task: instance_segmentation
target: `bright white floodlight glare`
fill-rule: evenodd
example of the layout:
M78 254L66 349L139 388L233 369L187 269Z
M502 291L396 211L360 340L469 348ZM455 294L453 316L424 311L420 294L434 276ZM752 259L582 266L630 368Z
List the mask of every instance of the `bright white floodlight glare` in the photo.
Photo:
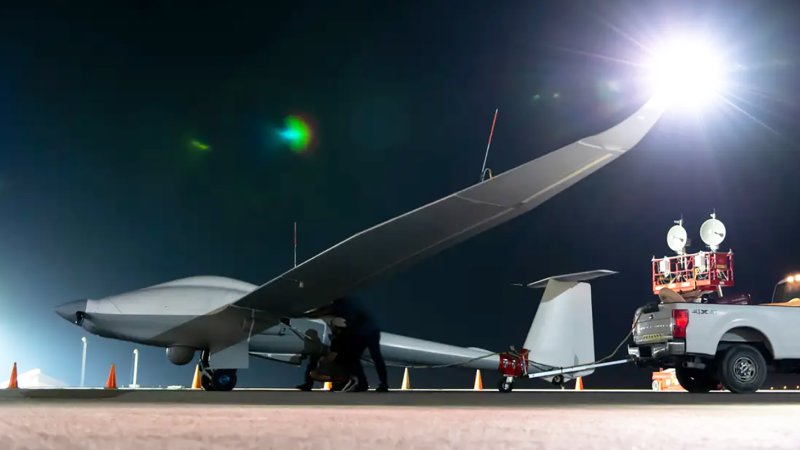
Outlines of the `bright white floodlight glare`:
M685 37L671 41L660 47L654 49L652 58L647 65L648 71L648 76L654 96L668 103L694 107L703 106L718 96L723 88L724 82L723 64L720 53L716 50L708 42L698 38Z

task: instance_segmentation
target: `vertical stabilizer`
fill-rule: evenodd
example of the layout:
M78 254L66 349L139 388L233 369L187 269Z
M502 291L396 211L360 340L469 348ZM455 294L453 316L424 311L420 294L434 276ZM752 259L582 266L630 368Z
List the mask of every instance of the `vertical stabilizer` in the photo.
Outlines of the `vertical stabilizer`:
M555 276L529 284L530 288L546 288L523 347L530 351L530 360L540 365L556 368L568 367L595 362L591 290L591 286L586 281L615 273L607 270L592 271ZM570 378L592 374L593 370L570 374Z

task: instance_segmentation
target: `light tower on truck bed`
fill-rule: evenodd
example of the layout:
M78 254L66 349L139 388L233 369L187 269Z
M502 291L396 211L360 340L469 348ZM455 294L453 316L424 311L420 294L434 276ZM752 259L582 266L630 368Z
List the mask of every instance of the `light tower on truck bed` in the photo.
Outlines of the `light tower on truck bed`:
M694 300L714 294L722 297L722 288L733 286L734 282L732 251L718 252L719 247L726 235L726 228L713 212L700 228L700 237L709 250L688 254L686 250L689 240L681 218L667 233L667 244L677 255L672 257L652 258L652 291L663 299L678 296L684 300Z

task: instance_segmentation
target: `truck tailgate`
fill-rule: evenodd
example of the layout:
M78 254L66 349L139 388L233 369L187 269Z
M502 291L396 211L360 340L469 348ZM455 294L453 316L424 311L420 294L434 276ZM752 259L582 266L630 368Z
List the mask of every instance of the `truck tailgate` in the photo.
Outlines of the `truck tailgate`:
M633 338L635 345L658 343L662 343L672 340L672 309L659 305L656 310L645 307L641 308L636 312L639 318L634 329Z

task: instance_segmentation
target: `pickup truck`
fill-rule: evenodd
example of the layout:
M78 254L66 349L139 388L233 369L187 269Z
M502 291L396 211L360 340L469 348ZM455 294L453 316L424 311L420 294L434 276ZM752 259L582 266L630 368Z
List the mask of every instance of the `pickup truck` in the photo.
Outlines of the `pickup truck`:
M740 393L754 392L764 385L769 370L781 373L800 373L800 300L782 303L750 304L678 303L654 303L638 308L634 317L632 336L633 344L628 347L628 352L639 367L675 368L677 378L682 387L692 393L708 392L720 385L731 392Z

